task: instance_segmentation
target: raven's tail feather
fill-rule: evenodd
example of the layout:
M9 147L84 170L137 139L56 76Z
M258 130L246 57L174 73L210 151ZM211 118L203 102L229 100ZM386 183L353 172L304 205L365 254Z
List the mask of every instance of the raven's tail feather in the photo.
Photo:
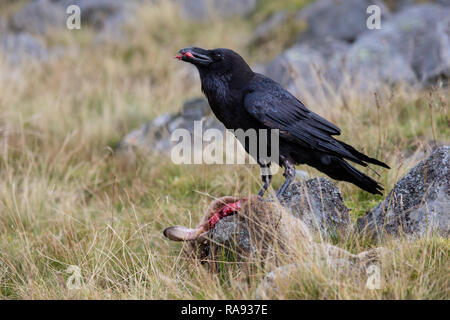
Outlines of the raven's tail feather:
M338 180L346 181L354 184L360 188L364 190L373 194L382 194L383 188L376 181L358 170L344 160L337 157L332 156L328 159L332 162L326 166L322 166L318 169L328 175L332 178Z
M364 154L358 151L353 147L341 141L337 140L342 146L354 156L359 159L365 162L377 165L390 169L390 167L386 164L374 158L371 158Z

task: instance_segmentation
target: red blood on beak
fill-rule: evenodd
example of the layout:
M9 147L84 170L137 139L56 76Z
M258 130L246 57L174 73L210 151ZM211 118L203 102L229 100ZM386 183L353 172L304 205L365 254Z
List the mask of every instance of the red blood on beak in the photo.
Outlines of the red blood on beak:
M193 53L187 52L184 53L184 52L180 54L175 57L177 59L182 60L183 57L186 56L190 58L194 58L195 57L191 54Z

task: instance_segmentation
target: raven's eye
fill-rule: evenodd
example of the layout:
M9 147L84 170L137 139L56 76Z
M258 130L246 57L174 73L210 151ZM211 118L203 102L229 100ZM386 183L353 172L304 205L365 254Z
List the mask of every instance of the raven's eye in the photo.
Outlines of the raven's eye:
M223 57L221 53L215 53L213 58L215 61L219 61L223 59Z

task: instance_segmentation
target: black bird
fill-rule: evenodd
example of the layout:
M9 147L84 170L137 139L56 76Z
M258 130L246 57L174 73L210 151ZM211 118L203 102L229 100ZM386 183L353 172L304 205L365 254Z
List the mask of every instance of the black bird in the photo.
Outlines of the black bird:
M295 164L308 164L334 179L350 182L368 192L379 195L383 189L375 180L362 173L344 160L349 160L360 165L375 164L389 169L388 165L376 159L368 157L351 146L332 137L340 134L340 129L336 126L320 116L306 108L304 104L275 81L261 74L253 72L249 66L240 55L229 49L220 48L211 50L193 47L180 50L176 58L195 65L200 74L202 90L208 100L210 106L215 115L224 125L228 129L279 129L279 155L278 164L285 169L284 175L286 179L284 183L277 193L278 198L295 178ZM271 183L270 163L265 163L260 159L256 159L261 166L263 186L258 195L262 196ZM241 141L246 151L249 152L249 145Z

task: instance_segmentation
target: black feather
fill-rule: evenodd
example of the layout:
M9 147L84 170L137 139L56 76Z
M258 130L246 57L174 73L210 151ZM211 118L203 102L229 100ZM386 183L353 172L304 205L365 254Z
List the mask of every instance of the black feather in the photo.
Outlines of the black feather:
M314 167L335 179L348 181L369 192L379 194L383 189L376 181L362 173L345 161L349 160L363 166L373 164L388 168L387 164L366 155L358 151L353 147L332 137L341 133L338 127L322 117L306 108L302 102L286 90L279 84L266 76L253 72L241 56L229 49L221 49L207 50L199 48L187 48L179 52L189 52L202 58L197 64L195 60L187 60L198 68L202 84L202 90L206 96L215 115L229 129L280 129L280 157L277 162L286 168L286 173L292 174L293 164L307 164ZM249 146L244 143L244 148L249 152ZM292 179L287 179L285 183L289 184ZM217 55L222 58L216 60ZM282 190L287 186L283 185Z

